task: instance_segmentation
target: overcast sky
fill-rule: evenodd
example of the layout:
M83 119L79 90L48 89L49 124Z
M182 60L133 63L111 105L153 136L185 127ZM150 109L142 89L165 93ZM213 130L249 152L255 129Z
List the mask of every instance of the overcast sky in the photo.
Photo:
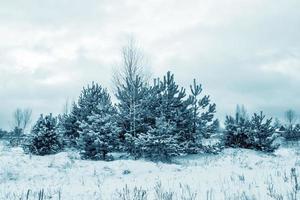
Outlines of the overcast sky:
M75 100L83 86L93 80L110 89L112 68L118 65L120 58L120 50L130 37L134 37L143 50L154 77L163 75L169 70L175 73L177 82L187 87L194 77L203 84L204 93L210 94L213 101L217 103L218 117L222 117L233 112L237 103L244 104L250 112L263 110L270 116L281 117L284 110L292 108L300 112L300 0L177 0L72 0L10 0L0 2L0 127L10 128L12 112L18 107L32 107L35 119L40 113L61 113L66 99Z

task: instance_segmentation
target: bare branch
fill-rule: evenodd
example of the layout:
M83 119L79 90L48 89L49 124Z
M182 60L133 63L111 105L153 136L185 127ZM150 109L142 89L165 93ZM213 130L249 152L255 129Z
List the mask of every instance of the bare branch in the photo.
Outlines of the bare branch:
M285 118L289 126L293 126L297 119L297 116L295 111L291 109L289 111L288 109L285 113Z
M26 130L27 126L30 124L32 115L32 109L28 108L27 108L23 110L23 130Z
M65 104L63 106L63 113L65 114L69 114L70 110L70 104L69 99L66 99Z
M14 128L17 128L22 130L23 132L26 129L31 121L32 114L32 110L29 108L23 109L17 108L14 113L13 116L14 123L13 121Z
M143 55L142 52L136 43L134 39L130 39L127 44L127 45L122 48L122 61L121 70L120 68L116 69L114 69L113 75L113 79L114 91L116 91L118 87L120 87L127 82L125 81L127 80L133 82L137 76L140 77L143 82L148 82L149 77L146 72L145 65L146 67L146 63Z
M22 123L23 119L23 114L21 109L19 108L17 109L16 109L13 115L14 121L14 126L20 128L21 128Z

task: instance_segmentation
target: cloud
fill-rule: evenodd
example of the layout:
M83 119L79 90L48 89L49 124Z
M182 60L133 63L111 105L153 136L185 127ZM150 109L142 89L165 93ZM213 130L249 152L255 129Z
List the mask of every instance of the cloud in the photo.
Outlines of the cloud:
M296 56L291 55L283 58L277 58L272 61L268 63L266 63L260 66L263 71L264 71L282 74L282 75L287 76L290 78L300 80L300 55Z
M122 1L96 0L47 0L43 1L31 0L24 2L12 0L0 2L0 89L1 93L0 118L0 127L8 127L12 111L17 107L32 107L35 115L48 112L59 113L66 99L76 99L82 87L94 80L110 89L112 69L120 63L120 48L130 36L134 36L143 49L148 60L153 76L161 76L168 70L172 70L176 75L176 80L186 88L195 77L203 84L204 92L210 94L213 101L217 103L219 117L232 112L238 102L244 104L252 111L266 110L269 115L280 116L284 109L291 107L300 111L299 95L300 73L299 69L300 51L299 33L300 29L300 14L298 10L300 4L298 0L259 0L245 1L235 0L213 1L205 0L175 1L147 0L143 1L131 0Z

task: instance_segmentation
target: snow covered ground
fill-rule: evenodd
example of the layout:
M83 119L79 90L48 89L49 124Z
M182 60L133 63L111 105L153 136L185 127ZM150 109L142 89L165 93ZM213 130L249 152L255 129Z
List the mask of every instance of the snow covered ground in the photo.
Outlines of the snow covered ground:
M49 156L32 156L24 154L21 148L9 148L2 143L0 145L0 199L6 200L15 199L86 199L90 200L99 199L109 200L114 199L159 199L178 199L189 200L198 199L202 200L253 199L293 199L295 194L300 192L296 190L296 178L291 170L295 168L297 176L300 171L300 148L298 144L286 145L277 150L273 155L266 154L244 149L226 149L218 155L196 155L176 158L172 164L156 163L143 160L117 160L110 162L80 160L78 154L74 152L65 152Z

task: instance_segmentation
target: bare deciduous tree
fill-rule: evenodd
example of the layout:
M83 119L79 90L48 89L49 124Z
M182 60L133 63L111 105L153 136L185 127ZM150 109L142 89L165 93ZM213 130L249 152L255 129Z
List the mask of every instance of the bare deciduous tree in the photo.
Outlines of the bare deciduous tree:
M63 113L67 115L68 113L69 115L70 109L70 103L68 98L63 106Z
M237 105L236 108L236 114L238 117L239 118L248 119L249 118L247 112L247 111L244 105Z
M124 84L125 84L127 80L130 82L134 82L134 81L137 77L141 78L142 82L147 82L149 78L149 72L147 75L146 70L146 62L144 58L144 56L141 50L136 43L134 39L130 39L127 45L122 48L122 63L121 67L117 68L114 69L113 76L113 82L114 88L112 88L116 91L118 87L120 87Z
M28 108L27 108L23 110L23 130L27 130L26 129L30 123L31 121L32 113L32 109Z
M13 116L14 120L14 125L15 127L22 128L23 116L23 111L19 108L17 108L14 112Z
M285 114L285 118L288 125L289 126L293 126L296 121L297 117L296 112L294 110L290 109L286 111Z
M32 110L29 108L23 109L17 108L14 113L13 115L14 123L13 122L14 127L19 129L23 131L26 129L31 121L32 114Z

